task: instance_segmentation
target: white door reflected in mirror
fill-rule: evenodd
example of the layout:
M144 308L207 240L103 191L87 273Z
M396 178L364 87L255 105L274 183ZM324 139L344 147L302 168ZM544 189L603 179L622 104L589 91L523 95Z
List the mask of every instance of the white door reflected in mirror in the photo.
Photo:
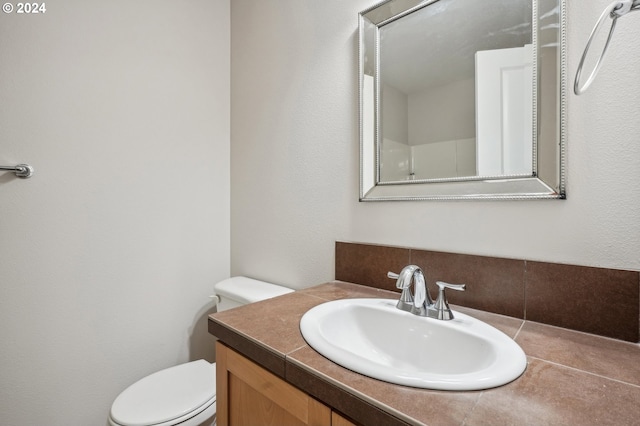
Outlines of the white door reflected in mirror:
M531 44L523 47L482 51L476 52L476 105L477 171L480 176L515 175L533 175L533 91L532 74L533 58Z

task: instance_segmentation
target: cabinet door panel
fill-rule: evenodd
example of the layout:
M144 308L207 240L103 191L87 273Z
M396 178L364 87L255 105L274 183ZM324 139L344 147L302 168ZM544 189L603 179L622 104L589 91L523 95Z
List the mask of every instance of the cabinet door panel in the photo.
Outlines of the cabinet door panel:
M229 424L235 426L275 425L290 426L303 426L305 423L265 396L242 380L230 373L229 382L229 400L230 404L229 411L230 418Z
M239 354L217 341L216 353L217 361L217 388L218 414L217 421L218 425L242 426L246 425L283 426L311 425L322 426L331 424L331 409Z
M356 426L356 424L347 419L343 417L339 414L335 412L332 412L332 426Z

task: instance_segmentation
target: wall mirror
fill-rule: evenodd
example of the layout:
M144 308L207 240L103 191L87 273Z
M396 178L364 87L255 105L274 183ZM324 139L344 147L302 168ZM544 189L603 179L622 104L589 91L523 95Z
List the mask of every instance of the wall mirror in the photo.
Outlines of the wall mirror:
M565 199L565 104L566 90L565 13L564 0L387 0L359 13L360 143L360 201L452 199Z

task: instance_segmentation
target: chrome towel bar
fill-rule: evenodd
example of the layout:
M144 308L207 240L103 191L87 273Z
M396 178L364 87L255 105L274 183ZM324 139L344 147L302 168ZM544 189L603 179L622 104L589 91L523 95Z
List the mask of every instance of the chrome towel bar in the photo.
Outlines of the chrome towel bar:
M28 178L32 176L34 172L33 168L27 164L19 164L13 167L9 166L0 166L0 170L5 171L10 171L14 172L17 177L22 178Z

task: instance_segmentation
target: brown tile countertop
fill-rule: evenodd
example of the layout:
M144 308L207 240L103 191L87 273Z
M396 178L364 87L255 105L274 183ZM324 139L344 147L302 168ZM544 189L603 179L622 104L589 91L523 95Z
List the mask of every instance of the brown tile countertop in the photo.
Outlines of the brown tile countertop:
M209 319L209 332L242 354L358 423L370 425L640 425L640 349L639 345L461 307L453 308L486 322L514 338L527 354L528 364L525 373L513 382L498 388L480 391L461 392L425 390L391 384L370 378L340 367L308 347L299 330L300 317L310 308L330 300L361 297L398 298L397 293L339 281L334 281L268 300L211 315Z

